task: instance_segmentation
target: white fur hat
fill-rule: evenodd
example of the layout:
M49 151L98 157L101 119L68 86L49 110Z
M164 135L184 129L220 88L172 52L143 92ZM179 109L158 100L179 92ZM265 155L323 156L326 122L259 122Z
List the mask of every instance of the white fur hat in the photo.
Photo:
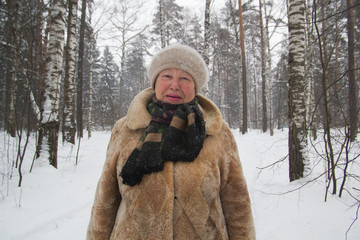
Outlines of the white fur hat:
M195 83L195 90L197 94L209 79L209 74L207 66L201 55L194 49L185 45L175 44L167 47L159 51L153 58L148 69L148 77L150 81L151 86L154 88L155 81L160 72L166 69L172 68L176 68L185 71L190 74L193 78Z

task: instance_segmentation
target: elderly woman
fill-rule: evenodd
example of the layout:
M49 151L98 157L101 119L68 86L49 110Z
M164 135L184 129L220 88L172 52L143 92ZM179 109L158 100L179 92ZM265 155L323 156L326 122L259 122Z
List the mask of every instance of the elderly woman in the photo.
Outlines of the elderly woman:
M197 239L256 239L249 196L238 154L236 143L227 123L223 121L220 111L211 101L198 93L209 77L207 67L200 54L193 49L183 45L173 45L163 49L155 55L148 70L148 75L152 88L145 89L135 97L130 105L127 116L121 119L115 124L107 151L106 160L96 193L86 239L159 239L163 240L178 239L192 240Z

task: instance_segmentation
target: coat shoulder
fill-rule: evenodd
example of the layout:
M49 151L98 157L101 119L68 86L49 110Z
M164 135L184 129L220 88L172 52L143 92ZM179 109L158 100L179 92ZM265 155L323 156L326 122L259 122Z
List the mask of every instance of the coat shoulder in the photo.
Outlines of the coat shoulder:
M213 135L217 134L221 131L223 123L223 120L222 115L220 111L216 105L209 99L205 97L200 94L197 94L197 96L201 111L202 111L204 119L206 123L206 134L209 135Z

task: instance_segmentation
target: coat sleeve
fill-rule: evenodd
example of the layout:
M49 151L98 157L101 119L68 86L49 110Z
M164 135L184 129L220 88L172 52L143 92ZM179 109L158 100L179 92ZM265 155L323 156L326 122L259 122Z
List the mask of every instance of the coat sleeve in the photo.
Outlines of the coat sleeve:
M253 220L250 200L245 178L244 177L235 140L227 124L223 124L222 135L224 146L222 146L224 151L223 158L221 162L221 185L220 194L222 206L226 222L229 238L231 240L252 240L256 239L255 233L255 229Z
M98 183L91 214L87 232L87 240L102 240L109 239L111 235L114 226L117 213L121 200L121 196L119 192L116 167L117 161L119 154L119 144L121 136L120 131L124 121L120 120L116 123L112 132L110 141L107 148L106 159L100 179Z

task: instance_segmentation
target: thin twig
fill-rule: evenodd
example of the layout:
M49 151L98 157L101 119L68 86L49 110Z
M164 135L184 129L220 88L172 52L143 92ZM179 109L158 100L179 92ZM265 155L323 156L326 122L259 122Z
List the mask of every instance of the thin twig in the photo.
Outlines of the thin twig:
M355 218L350 225L347 231L346 232L345 237L346 235L346 239L347 239L349 231L350 231L352 227L358 219L359 212L360 206L360 201L359 203L356 211Z
M79 137L78 143L78 147L76 157L76 166L78 163L78 159L80 147L81 139L81 137Z

